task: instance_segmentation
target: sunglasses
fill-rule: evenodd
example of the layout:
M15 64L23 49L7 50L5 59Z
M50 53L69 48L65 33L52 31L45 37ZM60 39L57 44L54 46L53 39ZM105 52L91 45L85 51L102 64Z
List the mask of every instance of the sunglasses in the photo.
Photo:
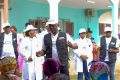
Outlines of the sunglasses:
M81 32L83 33L79 33L82 34L86 34L86 32Z
M111 33L111 31L106 31L106 33Z

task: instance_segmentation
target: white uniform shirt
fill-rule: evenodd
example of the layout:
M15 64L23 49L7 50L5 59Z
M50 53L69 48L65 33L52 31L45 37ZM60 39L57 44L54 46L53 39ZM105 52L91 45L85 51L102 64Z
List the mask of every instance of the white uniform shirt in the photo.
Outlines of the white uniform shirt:
M32 38L27 37L23 39L21 44L20 47L19 53L26 59L24 60L29 60L27 59L31 56L33 60L36 56L37 58L36 53L38 51L40 51L41 47L39 43L38 45L38 39L36 37Z
M39 40L39 44L43 45L41 47L43 47L44 37L47 34L48 34L48 31L47 30L41 32L42 33L36 34L37 37L38 37ZM44 62L44 57L43 57L43 62ZM46 55L43 55L46 56ZM41 43L42 43L42 44Z
M52 45L52 58L60 62L58 56L56 45L56 41L59 34L59 32L55 35L54 36L51 32ZM74 43L74 42L72 38L71 38L69 34L66 33L66 38L68 43L68 41L71 42L73 45ZM45 46L43 41L43 48L45 51Z
M6 34L5 32L4 36L4 40L3 44L4 42L3 47L2 54L1 58L4 58L6 56L16 57L15 56L13 44L12 37L12 32L8 33L10 34ZM20 43L20 40L23 38L22 35L21 36L18 32L17 35L17 43L19 47ZM14 40L14 39L13 38L13 40Z
M59 33L58 33L55 35L51 34L52 42L52 58L60 62L58 56L56 44L56 41Z
M15 55L12 41L12 33L11 32L8 34L4 34L4 41L2 54L1 58L5 57L6 56L10 56L15 57Z
M113 37L108 38L106 36L106 51L109 47L110 42L112 38ZM108 51L107 51L106 52L106 54L105 61L109 61L109 58Z
M106 43L106 51L107 50L108 50L109 46L109 45L111 41L112 37L106 38L108 37L105 37ZM106 54L105 61L109 61L109 56L108 51L107 51L106 52ZM116 45L116 47L119 47L119 43L117 38ZM100 43L99 41L99 45L100 47Z
M27 76L28 78L28 74L29 74L29 79L27 80L35 80L36 77L36 80L41 80L42 78L42 72L43 74L42 70L43 58L39 57L36 56L36 52L40 51L42 48L42 43L39 43L40 40L36 37L31 38L27 37L25 37L22 41L19 51L20 53L24 58L23 66L24 64L22 72L23 73L22 78L25 78ZM28 59L30 56L32 57L33 61L29 62ZM25 74L25 73L29 73L27 74Z
M78 56L85 55L87 55L87 57L90 57L89 53L92 53L92 48L93 50L91 40L87 38L81 39L82 38L75 40L75 44L76 42L78 46L78 49L75 49L74 52L77 53Z
M106 49L108 50L110 42L111 42L112 37L108 38L106 36L105 40L106 38ZM109 61L109 57L108 52L107 50L106 53L105 61ZM119 47L119 43L117 39L116 46L117 47Z
M80 38L81 39L77 39L76 38L75 43L77 43L78 47L78 49L75 49L74 52L75 54L73 58L74 58L75 66L76 73L77 72L83 72L83 62L80 56L82 55L86 55L88 57L87 62L88 70L89 68L90 70L90 66L88 66L89 63L93 60L93 56L92 51L93 49L91 40L87 38L82 39Z

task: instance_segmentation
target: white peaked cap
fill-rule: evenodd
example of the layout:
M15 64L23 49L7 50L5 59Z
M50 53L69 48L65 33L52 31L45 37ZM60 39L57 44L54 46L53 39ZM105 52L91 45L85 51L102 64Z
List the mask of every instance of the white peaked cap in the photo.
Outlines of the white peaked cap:
M112 28L110 27L105 27L105 28L104 32L111 31L112 31Z
M82 27L79 31L79 33L82 33L87 31L83 28Z
M4 28L8 26L9 26L11 25L7 22L5 23L4 23L2 27Z
M54 24L58 23L54 20L49 19L47 23L46 24L47 27L49 24Z

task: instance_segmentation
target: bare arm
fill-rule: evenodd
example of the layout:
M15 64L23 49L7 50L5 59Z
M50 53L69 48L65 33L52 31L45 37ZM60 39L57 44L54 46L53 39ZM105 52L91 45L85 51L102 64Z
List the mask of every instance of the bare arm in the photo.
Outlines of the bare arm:
M108 52L119 53L119 48L115 48L117 49L108 49Z
M72 43L68 41L67 45L71 48L73 49L77 49L78 47L78 45L76 43L72 44Z
M78 47L78 46L74 41L69 34L66 34L67 38L67 43L68 47L72 48L73 49L77 49Z
M39 57L44 56L44 50L43 50L36 52L36 56Z

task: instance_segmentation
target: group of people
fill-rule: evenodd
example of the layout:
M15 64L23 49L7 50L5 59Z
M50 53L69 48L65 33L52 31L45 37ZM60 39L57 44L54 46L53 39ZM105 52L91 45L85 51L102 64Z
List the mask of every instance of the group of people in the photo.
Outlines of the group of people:
M87 32L86 31L85 29L80 29L79 32L80 38L76 40L76 42L78 45L78 49L75 50L75 54L76 53L74 60L75 58L76 65L76 69L78 73L78 80L83 80L81 76L82 76L84 72L85 76L85 80L90 80L90 75L88 71L90 70L91 66L89 66L90 61L91 62L96 62L96 60L99 64L103 64L103 65L107 64L106 67L107 67L110 78L109 79L111 80L115 80L114 73L117 54L118 52L119 54L119 44L120 44L118 40L117 38L116 40L116 38L112 36L112 31L111 27L105 27L105 31L104 29L105 35L103 35L100 39L100 43L99 41L100 45L99 43L97 47L96 44L94 42L93 38L86 38L86 36L85 36ZM108 74L106 77L106 75L98 78L100 79L98 80L108 80ZM99 61L103 62L105 63L99 63ZM96 66L94 67L99 67L100 66ZM101 69L103 68L104 70L103 66ZM91 41L89 40L91 39ZM93 63L95 64L97 63ZM95 69L97 68L93 68ZM97 77L96 75L95 77Z
M91 66L90 65L91 62L97 62L101 61L108 65L110 73L110 80L115 80L114 75L115 64L116 60L116 56L119 51L119 44L116 38L112 37L112 30L110 27L106 27L105 30L105 36L101 37L100 40L100 45L97 46L97 45L94 40L95 39L91 37L92 30L91 32L89 28L87 32L84 28L81 28L78 33L79 37L79 38L74 41L69 34L66 33L59 30L58 24L53 20L49 20L42 28L36 28L32 25L29 23L27 23L24 31L23 32L23 36L16 32L17 30L14 32L15 28L11 28L10 24L6 22L3 26L3 28L4 32L0 34L0 57L1 59L7 56L10 56L16 58L17 63L17 67L21 69L22 71L22 80L40 80L44 79L53 80L70 80L69 71L69 52L68 47L74 49L74 54L75 68L78 73L78 80L83 80L83 73L85 76L85 80L89 80L91 79L91 75L89 72ZM51 75L55 77L55 75L58 76L62 76L63 79L52 79ZM102 78L98 80L103 80ZM57 66L54 65L58 64L57 65ZM88 34L87 36L85 35ZM22 67L20 66L23 65Z

